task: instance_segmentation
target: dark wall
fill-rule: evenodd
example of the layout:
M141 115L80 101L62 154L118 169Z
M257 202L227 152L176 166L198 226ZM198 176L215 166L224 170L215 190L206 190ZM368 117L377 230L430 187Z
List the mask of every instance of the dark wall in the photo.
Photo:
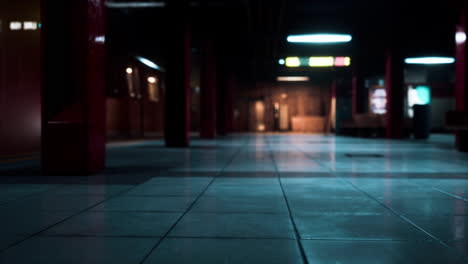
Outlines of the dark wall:
M0 19L1 23L0 34L0 155L6 155L19 154L39 151L40 145L41 117L40 78L40 31L10 31L9 26L10 21L40 21L39 0L16 0L14 1L0 1Z

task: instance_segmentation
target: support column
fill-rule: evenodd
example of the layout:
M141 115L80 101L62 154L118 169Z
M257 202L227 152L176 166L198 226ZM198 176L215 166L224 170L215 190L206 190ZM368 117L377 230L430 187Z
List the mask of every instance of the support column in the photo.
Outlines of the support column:
M206 139L214 139L216 135L216 61L213 41L207 39L203 45L202 58L201 81L201 92L200 105L201 109L200 132L200 137Z
M42 28L42 101L43 105L42 136L42 164L44 171L48 174L59 174L64 175L93 173L103 169L105 165L105 71L104 0L62 1L42 0L41 4Z
M468 83L467 79L468 73L468 66L467 68L468 57L467 59L468 54L466 40L468 24L468 8L466 2L463 2L460 7L460 14L458 23L456 27L456 71L455 96L456 100L456 110L462 112L468 112ZM456 133L456 142L457 148L461 151L468 151L468 131L460 131Z
M190 30L187 6L185 1L175 1L168 4L167 9L170 15L169 17L173 23L168 27L167 40L167 64L166 83L165 120L165 141L167 147L189 147L190 117L190 84L191 62L190 57L191 53Z
M387 97L386 131L386 138L403 138L404 134L404 59L401 50L395 47L387 49L386 60L385 82Z

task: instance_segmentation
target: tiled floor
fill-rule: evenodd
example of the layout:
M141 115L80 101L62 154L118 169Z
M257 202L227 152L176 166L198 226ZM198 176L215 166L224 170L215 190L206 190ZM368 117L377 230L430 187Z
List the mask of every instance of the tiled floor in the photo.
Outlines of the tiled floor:
M101 174L92 176L48 177L39 175L38 160L0 165L0 263L61 263L138 264L223 263L262 263L365 264L402 263L447 264L468 263L468 155L454 151L452 135L434 135L429 141L365 139L314 135L238 135L211 141L193 139L191 149L165 149L161 141L139 141L132 144L113 144L108 146L108 168Z

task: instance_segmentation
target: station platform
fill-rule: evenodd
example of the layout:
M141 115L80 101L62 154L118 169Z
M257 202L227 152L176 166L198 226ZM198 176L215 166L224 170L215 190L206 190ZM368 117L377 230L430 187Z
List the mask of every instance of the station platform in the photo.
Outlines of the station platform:
M56 263L143 264L162 263L180 264L185 263L256 263L312 263L316 264L417 263L447 264L468 263L468 154L456 152L451 135L433 135L428 141L370 139L300 134L240 134L209 141L192 138L191 148L165 148L162 140L142 141L107 144L107 169L100 174L88 176L45 176L40 173L40 155L35 155L23 160L4 160L0 165L0 263Z

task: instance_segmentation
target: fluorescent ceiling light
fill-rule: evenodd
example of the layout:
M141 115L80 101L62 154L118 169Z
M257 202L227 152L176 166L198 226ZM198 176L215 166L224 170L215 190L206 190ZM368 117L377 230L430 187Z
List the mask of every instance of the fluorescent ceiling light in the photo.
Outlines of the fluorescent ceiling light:
M405 63L408 64L450 64L455 62L455 59L451 57L419 57L417 58L409 58L405 59Z
M138 56L137 55L137 60L138 60L147 66L156 70L163 71L165 71L162 68L155 63L145 58Z
M277 76L277 81L297 82L305 81L309 81L310 79L309 77L305 76L279 76L278 78Z
M352 36L347 34L308 34L306 35L292 35L288 36L287 41L291 43L315 43L319 44L324 43L344 43L349 42L352 40Z
M141 2L107 2L105 3L106 7L111 8L152 8L165 7L167 3L163 2L145 2L139 1Z

